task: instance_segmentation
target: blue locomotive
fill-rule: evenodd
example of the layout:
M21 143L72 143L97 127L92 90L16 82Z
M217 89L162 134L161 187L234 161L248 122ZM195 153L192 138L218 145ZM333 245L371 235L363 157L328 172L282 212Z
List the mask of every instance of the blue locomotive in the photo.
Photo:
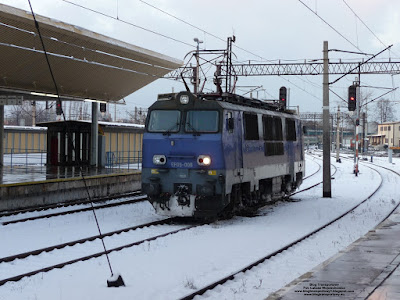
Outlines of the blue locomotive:
M289 194L301 184L305 168L302 130L301 123L297 114L276 103L269 103L232 94L201 94L195 95L189 92L158 95L158 100L149 109L143 138L142 191L147 194L149 200L159 215L204 218L229 217L235 214L251 212L263 205Z

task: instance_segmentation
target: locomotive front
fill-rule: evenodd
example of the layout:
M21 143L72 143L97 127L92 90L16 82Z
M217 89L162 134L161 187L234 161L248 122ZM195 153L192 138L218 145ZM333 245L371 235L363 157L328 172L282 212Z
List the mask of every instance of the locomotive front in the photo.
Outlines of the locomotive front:
M158 214L168 216L197 217L203 218L216 216L228 204L225 198L224 184L225 180L224 163L221 133L223 129L222 109L217 101L212 101L199 99L189 92L179 92L181 93L159 95L158 101L150 107L146 123L146 130L143 137L142 184L142 191L147 194L150 201Z

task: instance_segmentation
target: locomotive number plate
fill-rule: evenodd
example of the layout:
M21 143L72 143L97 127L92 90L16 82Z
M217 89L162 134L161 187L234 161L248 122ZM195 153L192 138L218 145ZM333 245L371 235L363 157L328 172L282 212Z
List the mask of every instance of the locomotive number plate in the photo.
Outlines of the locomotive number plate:
M191 162L171 162L171 167L176 168L191 168L193 167L193 163Z

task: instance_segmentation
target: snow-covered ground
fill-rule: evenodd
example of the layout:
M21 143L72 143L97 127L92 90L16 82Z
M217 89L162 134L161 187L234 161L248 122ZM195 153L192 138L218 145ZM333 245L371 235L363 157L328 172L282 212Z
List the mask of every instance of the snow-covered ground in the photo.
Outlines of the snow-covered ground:
M323 234L317 235L243 274L239 274L235 279L203 295L209 299L262 299L340 251L371 229L400 201L397 196L400 191L400 178L392 173L375 167L383 175L361 163L359 177L353 176L353 161L342 160L341 164L331 161L338 168L332 183L332 198L322 198L322 185L293 196L294 202L282 202L261 209L259 216L250 218L239 217L188 230L110 254L111 263L115 272L120 272L127 286L118 288L107 288L106 280L111 276L105 256L25 278L17 282L0 286L0 299L178 299L224 276L233 273L337 217L366 198L382 183L382 189L352 214L333 226L326 228ZM91 212L39 220L0 227L0 257L23 252L96 234L96 227ZM98 217L103 232L109 231L159 219L154 213L149 203L98 210ZM155 235L165 231L165 227L160 226L127 234L116 239L112 237L104 239L110 249L120 243L128 243L139 239L150 231ZM57 251L30 258L28 265L34 269L41 267L44 260L50 265L61 259ZM0 279L12 276L21 270L20 262L15 261L11 264L0 264ZM306 176L319 170L320 159L307 155ZM400 171L400 160L395 157L390 165L385 158L374 158L374 162ZM71 249L64 261L85 255L87 248L83 245ZM322 180L322 168L318 173L304 181L302 189ZM100 241L90 244L90 251L102 252Z

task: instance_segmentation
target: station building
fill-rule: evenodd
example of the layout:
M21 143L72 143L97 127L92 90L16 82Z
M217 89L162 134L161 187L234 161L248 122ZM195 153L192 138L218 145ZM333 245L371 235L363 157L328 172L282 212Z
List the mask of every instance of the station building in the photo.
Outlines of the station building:
M384 123L378 124L378 130L377 134L371 135L368 136L369 141L370 145L375 147L378 148L383 148L384 146L391 147L400 147L400 122L386 122Z

